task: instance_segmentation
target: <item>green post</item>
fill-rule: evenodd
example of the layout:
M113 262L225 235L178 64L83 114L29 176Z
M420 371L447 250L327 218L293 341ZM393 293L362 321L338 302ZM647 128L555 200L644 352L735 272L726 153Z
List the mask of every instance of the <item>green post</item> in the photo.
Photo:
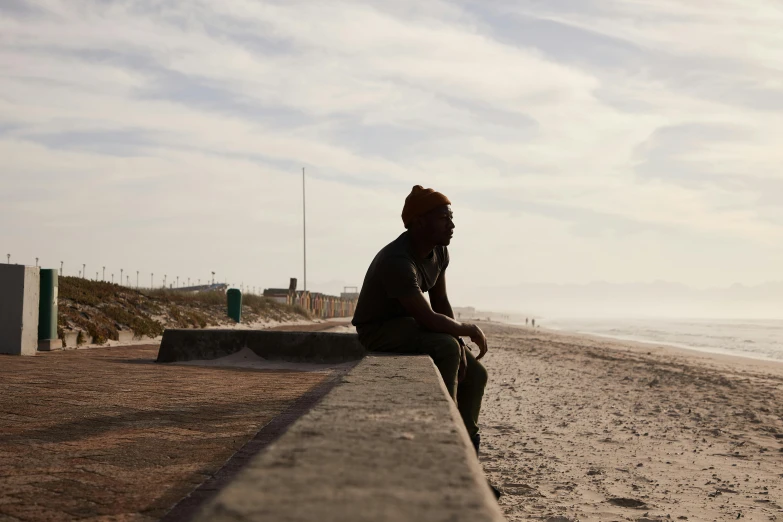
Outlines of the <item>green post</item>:
M238 323L241 322L242 294L240 290L235 288L227 290L227 298L228 316L233 319Z
M40 269L40 276L39 318L38 327L38 340L52 340L58 338L57 333L58 306L57 302L58 294L58 277L57 270L53 269Z

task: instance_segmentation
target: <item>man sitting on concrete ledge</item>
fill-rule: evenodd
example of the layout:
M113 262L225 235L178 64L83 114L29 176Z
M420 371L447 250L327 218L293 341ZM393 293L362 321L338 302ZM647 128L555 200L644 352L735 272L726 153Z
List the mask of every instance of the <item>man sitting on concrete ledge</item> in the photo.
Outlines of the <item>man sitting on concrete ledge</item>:
M352 322L356 328L360 342L370 351L421 354L429 355L439 370L448 391L456 404L477 452L480 442L478 419L487 378L486 368L477 361L487 353L487 343L484 333L477 325L456 322L447 294L445 273L449 263L448 249L455 227L449 199L441 193L416 185L406 199L402 214L402 220L407 230L380 251L370 265L362 287ZM479 354L476 358L466 347L460 336L468 337L479 346ZM430 302L423 296L428 291Z

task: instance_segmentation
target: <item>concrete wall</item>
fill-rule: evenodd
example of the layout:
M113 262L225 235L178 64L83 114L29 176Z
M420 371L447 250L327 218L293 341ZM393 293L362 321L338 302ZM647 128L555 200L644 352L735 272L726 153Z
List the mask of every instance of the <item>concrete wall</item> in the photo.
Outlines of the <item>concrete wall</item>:
M314 408L292 426L281 438L251 460L241 473L195 516L195 522L347 522L502 522L504 518L487 483L458 412L430 358L425 356L367 356Z
M361 359L365 354L365 350L360 344L356 335L324 332L289 332L264 330L194 329L165 329L156 362L163 363L194 360L210 360L229 355L247 347L264 359L324 363L336 363Z
M36 267L27 267L20 265L0 264L0 354L35 355L37 351L40 283L40 269Z

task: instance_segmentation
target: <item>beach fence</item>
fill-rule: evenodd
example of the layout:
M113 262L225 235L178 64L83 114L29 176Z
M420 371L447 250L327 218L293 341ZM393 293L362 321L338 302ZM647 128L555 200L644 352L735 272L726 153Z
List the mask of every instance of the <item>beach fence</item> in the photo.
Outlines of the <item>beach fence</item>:
M263 296L280 303L302 307L313 317L325 319L331 318L352 317L354 313L359 294L355 287L346 287L346 291L352 288L353 292L343 292L340 296L336 296L313 292L296 290L297 278L291 278L289 288L270 288L264 290Z
M352 317L355 310L357 300L345 298L319 293L306 292L306 291L287 292L274 291L277 289L266 289L263 296L278 302L294 306L299 306L305 309L313 317L326 319L331 318Z

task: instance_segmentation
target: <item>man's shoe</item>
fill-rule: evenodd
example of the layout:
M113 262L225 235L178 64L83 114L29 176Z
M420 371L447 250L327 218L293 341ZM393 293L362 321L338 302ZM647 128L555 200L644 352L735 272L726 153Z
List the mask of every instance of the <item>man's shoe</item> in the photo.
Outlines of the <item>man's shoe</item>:
M471 441L475 449L477 457L478 457L479 453L479 449L481 441L481 437L480 433L477 433L471 437Z
M496 500L500 498L502 495L501 491L490 482L487 479L487 482L492 491L495 496Z

